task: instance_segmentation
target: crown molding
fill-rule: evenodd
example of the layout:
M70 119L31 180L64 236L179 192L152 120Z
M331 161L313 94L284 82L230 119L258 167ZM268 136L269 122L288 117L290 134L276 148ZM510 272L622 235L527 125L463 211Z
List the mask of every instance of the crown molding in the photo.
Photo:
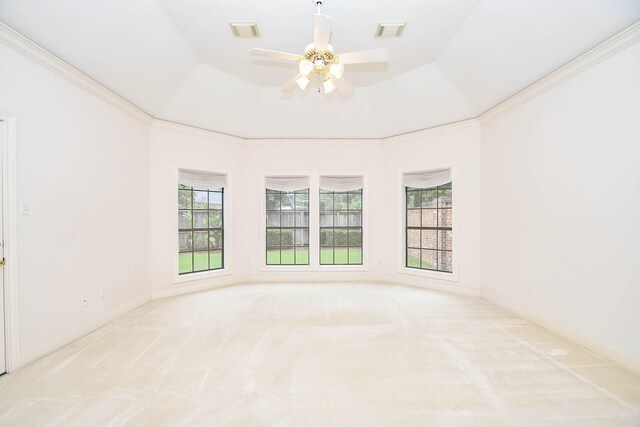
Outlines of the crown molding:
M153 117L141 109L97 82L48 51L20 34L4 23L0 22L0 42L13 49L78 86L91 94L128 114L136 119L148 124L153 120Z
M485 124L525 103L531 99L540 95L569 79L583 72L613 55L631 46L640 40L640 20L621 32L584 54L572 61L503 102L483 113L477 118L481 123Z
M364 138L365 142L376 140L385 143L401 142L411 138L431 135L435 133L472 126L485 124L525 103L608 58L640 41L640 20L626 29L564 66L501 103L493 107L477 117L424 129L377 139ZM155 118L141 109L97 82L35 43L20 34L0 21L0 42L15 50L75 84L88 92L146 124L192 132L205 136L245 143L270 140L274 138L246 138ZM337 141L351 140L347 138L333 138ZM301 138L296 140L306 140L310 138Z
M184 124L166 120L154 118L151 122L151 128L161 128L192 133L192 134L209 138L213 138L230 142L239 143L246 143L247 139L234 135L218 132Z

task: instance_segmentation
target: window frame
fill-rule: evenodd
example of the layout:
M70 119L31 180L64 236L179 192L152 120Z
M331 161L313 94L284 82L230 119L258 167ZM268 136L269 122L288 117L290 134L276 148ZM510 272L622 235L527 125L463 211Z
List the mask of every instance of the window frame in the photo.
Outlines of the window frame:
M173 164L173 177L172 181L173 187L172 195L173 221L171 229L174 243L172 252L173 278L173 283L178 284L193 281L209 279L223 276L232 275L231 265L232 261L232 244L230 236L231 224L231 220L232 198L230 197L232 189L232 177L229 171L214 165L210 165L186 163ZM226 184L223 190L222 228L223 242L222 252L223 262L223 268L214 270L206 270L180 274L179 263L179 216L178 201L179 171L183 169L196 170L226 175Z
M260 196L260 256L258 272L282 272L365 272L369 271L368 236L368 203L369 199L366 195L368 191L368 173L357 170L323 170L310 172L306 171L267 171L261 173L261 179L257 190ZM363 249L362 253L363 265L319 265L319 254L320 248L319 243L319 176L343 176L363 176L363 189L362 224L363 232L362 241ZM309 176L309 265L266 265L266 188L265 181L266 177L277 177L280 176Z
M320 219L323 212L331 212L334 217L332 221L333 225L323 227L320 221L318 221L318 231L319 235L317 260L320 267L324 267L363 266L365 262L364 253L364 205L365 201L364 192L364 188L348 191L340 191L326 190L320 186L317 188L319 200L322 194L333 194L333 204L332 209L326 210L321 209L320 203L318 203L318 214ZM350 245L348 240L349 233L351 229L359 229L360 233L360 263L349 263L349 249L359 247L354 245ZM360 225L355 225L337 226L335 223L335 216L336 212L346 212L348 214L352 212L360 212ZM361 206L359 210L352 210L348 208L348 200L349 194L357 192L355 191L359 191L361 202ZM336 246L335 241L335 231L340 229L347 230L347 245ZM343 194L347 196L347 210L335 210L335 198L336 194ZM323 229L332 231L334 235L333 240L333 244L329 246L322 246L321 236ZM335 252L336 248L343 248L347 250L347 263L339 264L335 262ZM333 262L328 264L322 264L322 252L323 248L329 248L333 249Z
M458 185L456 179L455 168L449 165L436 165L414 170L403 170L399 172L398 179L398 202L399 228L398 249L397 253L398 259L398 272L406 275L443 280L444 281L459 282L459 251L458 240L460 232L459 225L459 219L462 215L460 214ZM447 272L409 267L406 266L407 256L407 202L406 198L407 192L403 182L403 175L407 173L414 173L432 170L440 170L442 169L449 169L451 173L452 197L452 272Z
M310 215L311 204L310 197L311 188L306 188L307 201L308 205L306 210L297 210L296 205L296 195L305 192L305 190L286 191L276 190L265 188L264 191L265 202L263 211L265 216L265 226L263 230L265 235L264 262L269 267L309 266L311 263L310 255L311 251L310 236L311 232ZM283 248L282 241L282 230L292 230L293 236L292 245L283 247L289 247L293 249L294 262L285 264L281 263L275 264L268 264L269 253L268 238L269 230L276 229L280 231L280 244L270 248L278 248L280 252L280 261L282 261L282 252ZM280 201L280 209L274 210L267 209L267 204L268 196L270 191L280 195L285 194L293 194L294 202L293 200L294 208L293 210L294 226L282 226L282 198ZM296 230L307 230L308 239L307 248L307 264L299 264L296 262L297 256L297 247L306 247L303 245L296 246L295 241ZM267 221L269 212L278 212L280 215L280 226L270 226ZM297 226L296 221L297 217L296 212L307 213L307 226Z

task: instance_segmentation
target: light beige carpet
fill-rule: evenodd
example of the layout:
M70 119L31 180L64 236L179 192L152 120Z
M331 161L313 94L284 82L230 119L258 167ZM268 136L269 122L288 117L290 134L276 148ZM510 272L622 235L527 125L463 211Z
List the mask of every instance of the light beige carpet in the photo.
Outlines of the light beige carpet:
M606 426L640 426L640 378L556 336L481 299L399 286L372 284L295 284L287 285L244 285L152 302L15 373L0 378L0 424L15 426L101 426L111 425L164 426L210 425L221 426L503 426Z

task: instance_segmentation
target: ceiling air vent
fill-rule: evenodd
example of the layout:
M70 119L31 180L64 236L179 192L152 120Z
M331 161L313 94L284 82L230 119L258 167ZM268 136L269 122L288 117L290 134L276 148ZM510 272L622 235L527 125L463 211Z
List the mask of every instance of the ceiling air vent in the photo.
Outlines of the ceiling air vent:
M235 37L240 38L256 38L261 37L258 28L257 23L253 22L229 22L230 26L233 33Z
M403 32L407 22L382 22L378 24L376 32L376 37L388 38L399 37L401 36Z

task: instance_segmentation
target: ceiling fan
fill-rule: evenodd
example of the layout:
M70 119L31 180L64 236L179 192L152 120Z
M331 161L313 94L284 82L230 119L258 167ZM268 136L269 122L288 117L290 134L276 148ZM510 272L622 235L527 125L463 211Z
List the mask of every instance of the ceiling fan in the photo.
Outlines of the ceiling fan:
M343 77L345 65L354 64L384 62L388 61L388 52L385 48L360 51L341 54L336 54L330 43L332 18L322 14L320 9L324 1L316 0L316 4L318 8L318 13L314 15L314 33L313 42L306 47L303 55L277 51L255 48L249 52L253 55L298 62L299 73L295 77L282 87L282 92L289 92L297 86L304 91L312 80L318 83L318 91L322 90L326 93L331 93L338 87L342 90L349 90L350 86Z

